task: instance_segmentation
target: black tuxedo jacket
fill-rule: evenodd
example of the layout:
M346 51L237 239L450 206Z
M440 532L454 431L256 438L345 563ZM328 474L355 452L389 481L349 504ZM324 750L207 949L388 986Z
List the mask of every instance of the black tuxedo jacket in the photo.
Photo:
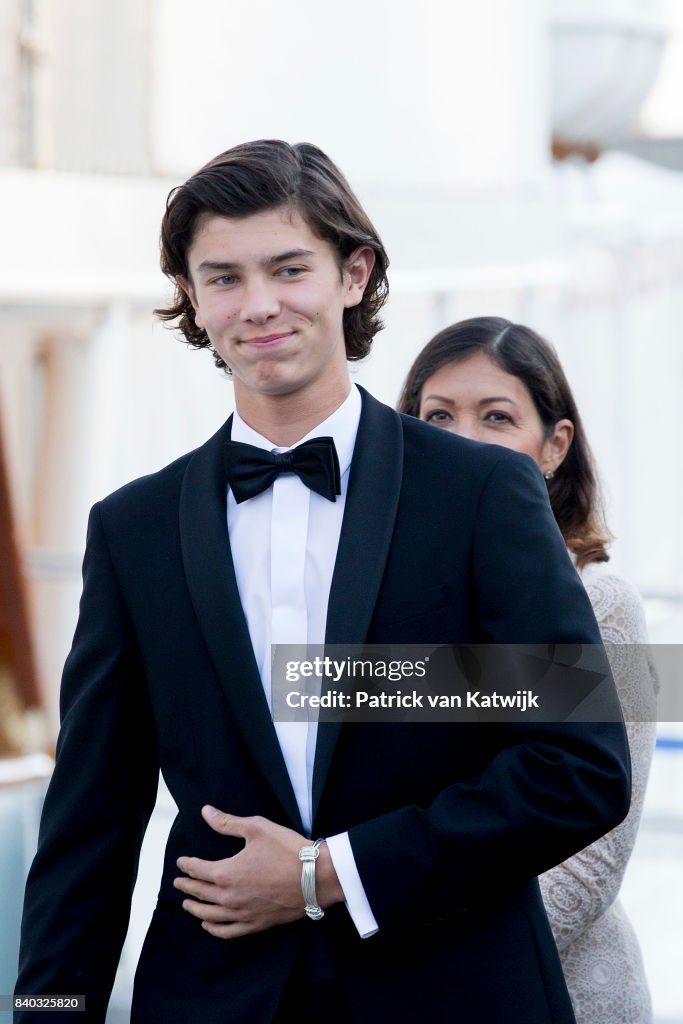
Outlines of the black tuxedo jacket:
M127 485L94 507L89 523L80 618L64 674L57 764L45 805L38 852L27 884L18 993L86 993L87 1014L61 1014L61 1022L102 1022L125 933L141 840L154 803L159 767L179 808L168 842L158 900L137 970L132 1020L141 1024L269 1022L296 957L305 944L322 944L360 1022L458 1021L480 1024L570 1022L573 1016L535 878L620 822L628 807L628 753L621 724L321 724L313 780L315 836L348 830L359 873L381 931L361 941L342 904L332 908L321 922L301 921L231 942L213 938L180 905L184 895L172 887L180 854L216 860L237 852L242 842L215 834L199 816L205 802L238 815L260 815L302 831L297 806L266 704L238 594L228 537L222 451L230 422L203 446L157 473ZM473 444L392 411L365 394L329 604L328 643L393 642L600 643L592 611L554 522L540 475L531 460L496 446ZM14 1019L39 1024L40 1013Z

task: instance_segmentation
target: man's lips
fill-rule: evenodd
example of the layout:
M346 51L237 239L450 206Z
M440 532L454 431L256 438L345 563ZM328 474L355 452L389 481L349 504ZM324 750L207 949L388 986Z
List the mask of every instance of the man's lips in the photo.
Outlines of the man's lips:
M292 331L273 333L266 336L258 336L242 339L242 344L246 344L258 348L274 346L292 336Z

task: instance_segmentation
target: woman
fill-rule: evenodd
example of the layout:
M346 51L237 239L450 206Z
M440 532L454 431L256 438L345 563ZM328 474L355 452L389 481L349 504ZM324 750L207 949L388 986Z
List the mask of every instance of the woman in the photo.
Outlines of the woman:
M408 373L398 410L474 440L494 443L523 452L534 458L546 479L552 510L589 595L607 648L627 724L633 771L633 795L630 813L618 828L540 878L541 891L559 951L578 1024L648 1024L652 1019L650 999L638 943L617 897L637 832L655 740L652 704L657 683L646 653L647 636L641 601L631 585L606 568L610 536L603 519L593 459L569 384L553 348L529 328L496 317L480 317L458 323L440 332L424 347Z

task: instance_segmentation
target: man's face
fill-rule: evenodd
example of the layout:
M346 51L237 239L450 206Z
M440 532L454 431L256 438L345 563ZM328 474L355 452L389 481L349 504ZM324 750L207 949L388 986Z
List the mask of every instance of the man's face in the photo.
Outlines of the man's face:
M360 248L341 267L331 244L317 237L297 210L282 206L241 218L204 214L198 221L188 255L189 279L178 278L193 304L196 324L205 330L213 346L233 372L237 403L273 396L340 391L341 401L348 390L343 324L343 309L359 304L374 260L371 250Z

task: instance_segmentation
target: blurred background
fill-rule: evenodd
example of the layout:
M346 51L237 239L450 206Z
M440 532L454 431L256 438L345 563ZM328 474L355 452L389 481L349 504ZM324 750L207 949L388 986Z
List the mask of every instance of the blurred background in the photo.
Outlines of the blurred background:
M683 0L421 0L348 0L344 3L207 0L4 0L0 6L0 914L0 994L13 990L22 888L56 736L59 676L75 625L87 512L92 502L136 475L154 470L207 438L232 410L232 388L205 353L188 350L151 316L169 290L158 268L158 229L168 191L214 154L257 136L314 141L339 162L368 210L392 257L386 327L354 377L392 405L413 356L438 328L469 315L496 314L529 324L555 343L574 388L600 465L614 541L613 562L643 593L653 643L683 643L683 225ZM683 1022L683 726L662 722L643 824L623 897L643 947L658 1023ZM155 898L161 847L174 811L163 788L146 841L128 941L112 1002L111 1021L126 1020L132 971Z

